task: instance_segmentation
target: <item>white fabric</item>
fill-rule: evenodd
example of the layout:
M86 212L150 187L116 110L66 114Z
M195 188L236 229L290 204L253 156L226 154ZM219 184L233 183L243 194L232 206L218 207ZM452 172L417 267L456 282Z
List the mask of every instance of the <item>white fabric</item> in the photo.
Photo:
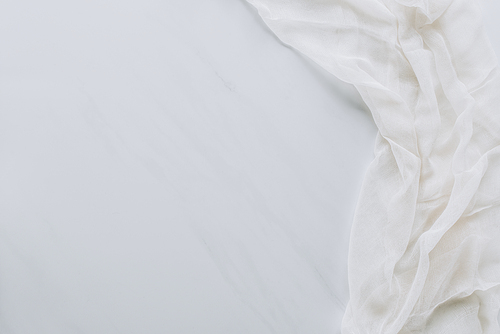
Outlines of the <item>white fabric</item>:
M351 233L349 263L350 299L342 325L342 334L394 334L398 333L453 334L500 333L497 317L499 307L498 290L500 275L499 225L500 221L500 82L496 57L483 30L480 7L472 0L401 0L249 0L280 39L308 56L337 77L356 86L372 113L379 131L375 150L376 156L367 173Z

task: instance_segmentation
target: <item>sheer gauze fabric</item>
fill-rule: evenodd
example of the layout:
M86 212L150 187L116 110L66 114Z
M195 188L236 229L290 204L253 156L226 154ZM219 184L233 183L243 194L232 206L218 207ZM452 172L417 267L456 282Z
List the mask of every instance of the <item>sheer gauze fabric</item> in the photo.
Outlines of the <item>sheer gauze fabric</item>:
M375 157L366 175L352 227L348 264L349 272L350 299L342 324L342 334L394 334L398 333L453 334L500 333L497 318L499 308L500 250L500 80L496 57L483 29L480 6L475 1L467 0L249 0L257 9L267 24L283 42L292 46L342 80L354 84L371 111L379 131L375 149Z

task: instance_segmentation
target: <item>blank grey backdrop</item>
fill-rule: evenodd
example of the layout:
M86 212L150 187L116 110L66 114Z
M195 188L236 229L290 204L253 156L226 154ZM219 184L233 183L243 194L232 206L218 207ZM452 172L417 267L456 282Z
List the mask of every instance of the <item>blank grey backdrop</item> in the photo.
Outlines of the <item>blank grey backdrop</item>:
M262 23L254 10L243 1L214 0L210 1L113 0L101 1L16 1L3 3L0 15L0 333L50 334L87 333L222 333L255 334L278 333L338 333L348 294L346 270L349 229L364 171L371 160L376 128L354 89L339 82L279 42ZM493 3L486 3L490 32L500 31Z

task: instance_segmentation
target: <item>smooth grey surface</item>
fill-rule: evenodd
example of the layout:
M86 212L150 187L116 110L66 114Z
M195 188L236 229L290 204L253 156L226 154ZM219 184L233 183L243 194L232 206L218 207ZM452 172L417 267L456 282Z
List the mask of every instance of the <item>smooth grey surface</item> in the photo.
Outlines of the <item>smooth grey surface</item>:
M346 269L349 229L364 171L371 160L376 129L353 88L339 82L280 43L261 22L254 9L242 1L163 1L159 0L95 1L19 1L3 3L0 19L0 332L29 334L106 333L236 333L240 334L293 333L338 333L348 294Z

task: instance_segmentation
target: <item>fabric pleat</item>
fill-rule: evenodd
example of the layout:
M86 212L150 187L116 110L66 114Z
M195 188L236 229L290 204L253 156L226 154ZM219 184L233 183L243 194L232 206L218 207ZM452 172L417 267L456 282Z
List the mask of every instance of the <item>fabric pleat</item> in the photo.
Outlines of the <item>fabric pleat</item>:
M451 334L500 333L497 317L499 309L500 251L500 77L495 54L483 28L481 7L473 0L248 0L255 6L266 23L282 41L310 58L336 77L354 85L371 111L379 131L375 148L375 158L366 174L352 227L348 262L350 297L342 325L342 334Z

